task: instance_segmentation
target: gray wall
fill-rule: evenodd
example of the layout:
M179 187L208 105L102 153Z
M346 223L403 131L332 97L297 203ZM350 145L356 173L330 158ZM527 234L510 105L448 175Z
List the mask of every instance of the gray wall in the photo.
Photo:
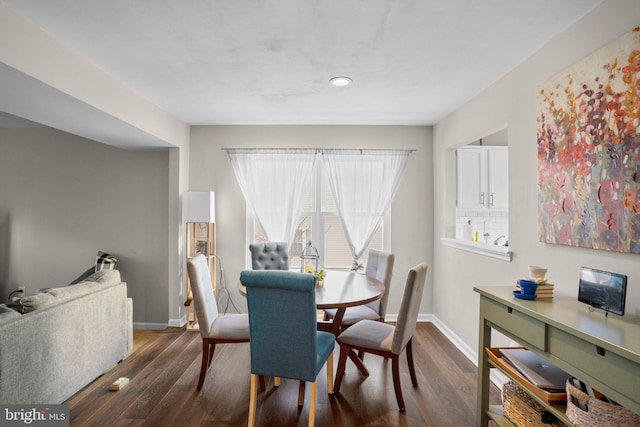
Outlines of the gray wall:
M168 319L168 211L169 151L141 152L126 151L46 127L33 128L0 128L0 297L3 302L17 286L25 286L30 294L41 288L65 285L94 263L97 251L102 250L117 255L123 279L128 283L128 294L134 301L134 322L166 324Z
M280 148L296 147L317 148L388 148L417 149L410 158L392 206L391 249L396 255L388 312L391 316L397 313L408 269L424 260L433 267L433 214L432 195L433 191L432 154L432 129L428 127L384 126L204 126L191 128L189 191L215 190L216 208L217 253L223 264L225 281L231 295L242 311L246 308L245 302L238 296L236 285L240 272L244 269L248 250L246 243L246 205L226 153L222 148L259 148L263 147ZM432 312L431 297L431 269L428 275L421 312L428 313Z
M537 239L537 194L536 89L537 85L638 25L640 13L640 3L636 0L607 0L566 31L557 36L539 51L486 90L436 125L434 129L435 235L435 269L433 301L433 313L470 348L476 350L478 334L478 295L472 291L473 285L514 285L517 279L528 275L527 266L531 264L545 265L549 267L548 279L556 284L556 291L576 297L579 269L584 265L627 274L629 279L627 301L627 312L640 315L640 257L636 255L584 249L540 243ZM508 128L510 200L509 244L514 252L513 262L506 262L444 246L438 240L443 237L449 237L455 213L455 165L453 155L454 147L474 141L504 127Z

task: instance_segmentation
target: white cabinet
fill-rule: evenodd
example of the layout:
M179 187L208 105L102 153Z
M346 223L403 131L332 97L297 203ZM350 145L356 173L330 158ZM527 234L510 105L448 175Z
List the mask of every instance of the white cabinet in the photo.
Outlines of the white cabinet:
M482 209L485 204L484 188L486 187L486 174L482 171L487 167L482 165L484 150L480 147L468 148L464 147L457 150L457 195L456 204L457 208Z
M508 149L505 147L495 147L486 149L487 157L488 185L487 189L488 193L488 207L496 209L508 209Z
M469 146L459 148L456 153L457 157L457 208L468 209L508 209L508 147L482 146Z

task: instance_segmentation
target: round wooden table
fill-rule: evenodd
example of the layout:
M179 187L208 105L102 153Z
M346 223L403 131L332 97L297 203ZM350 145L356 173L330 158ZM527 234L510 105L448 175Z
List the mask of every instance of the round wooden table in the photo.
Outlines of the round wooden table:
M327 271L323 286L316 288L316 305L318 309L338 309L332 323L331 331L337 336L340 331L340 327L346 308L366 304L380 299L385 291L383 283L373 278L358 273L341 271Z

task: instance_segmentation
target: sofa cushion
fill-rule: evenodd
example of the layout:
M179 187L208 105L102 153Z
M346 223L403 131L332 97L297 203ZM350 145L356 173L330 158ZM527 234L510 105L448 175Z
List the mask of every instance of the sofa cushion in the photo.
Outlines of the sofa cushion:
M28 313L38 309L57 304L73 298L88 294L97 291L105 286L121 282L120 272L117 270L102 270L89 276L83 282L68 286L56 288L51 288L45 292L25 297L20 300L22 307L22 313Z
M55 301L55 297L47 292L44 292L22 298L20 301L22 308L22 313L28 313L33 311L39 308L44 307L50 305Z
M100 251L97 253L95 269L96 272L100 271L104 269L108 269L115 270L117 263L117 258L114 256L104 252Z
M121 275L119 270L109 269L105 269L93 273L85 278L79 283L86 282L109 283L121 282Z

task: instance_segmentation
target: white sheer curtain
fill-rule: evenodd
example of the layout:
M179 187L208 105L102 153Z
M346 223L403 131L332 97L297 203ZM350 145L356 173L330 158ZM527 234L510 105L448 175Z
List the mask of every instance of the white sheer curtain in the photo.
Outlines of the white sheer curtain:
M385 213L392 201L410 154L413 150L323 150L323 162L326 168L339 215L353 259L352 271L363 267L359 259L367 248L381 224Z
M269 241L282 241L291 244L302 203L303 191L311 176L316 156L316 150L300 149L228 149L227 151L236 177L245 198L256 219L262 227Z

